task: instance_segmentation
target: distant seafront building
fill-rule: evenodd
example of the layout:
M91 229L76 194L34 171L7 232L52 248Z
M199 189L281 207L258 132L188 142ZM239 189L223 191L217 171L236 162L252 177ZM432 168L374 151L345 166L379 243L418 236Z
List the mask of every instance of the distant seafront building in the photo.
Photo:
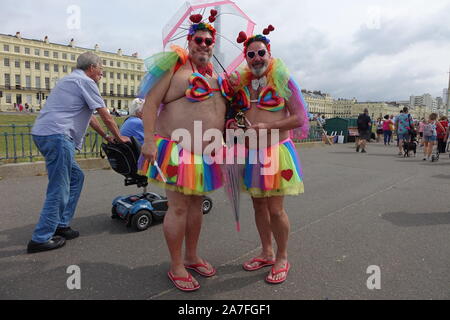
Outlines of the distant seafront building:
M102 59L104 75L99 84L100 92L108 108L127 109L137 93L139 85L144 75L144 62L135 54L130 56L124 55L121 49L114 53L101 51L97 44L94 49L75 47L73 38L67 45L50 43L47 36L42 40L24 39L18 31L15 36L0 34L0 111L14 111L14 103L32 106L34 110L44 106L46 99L58 80L69 74L75 69L78 56L87 51L92 51Z

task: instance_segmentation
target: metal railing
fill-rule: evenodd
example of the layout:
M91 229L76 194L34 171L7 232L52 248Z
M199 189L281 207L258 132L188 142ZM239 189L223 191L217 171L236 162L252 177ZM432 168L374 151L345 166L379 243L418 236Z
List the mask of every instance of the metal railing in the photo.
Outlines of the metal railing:
M17 125L14 124L10 125L0 125L0 164L5 163L33 162L43 160L43 157L38 150L33 141L31 133L32 125ZM86 135L82 150L77 152L76 157L79 158L101 158L101 147L102 139L96 131L89 131ZM311 126L308 139L294 142L317 142L322 140L322 132L320 128L316 126Z
M0 125L0 163L8 163L31 162L43 160L43 157L38 150L33 141L31 133L32 125L17 125L14 124L10 125ZM85 142L83 145L83 149L77 152L76 158L99 158L101 154L101 147L102 139L95 131L88 131L85 138Z

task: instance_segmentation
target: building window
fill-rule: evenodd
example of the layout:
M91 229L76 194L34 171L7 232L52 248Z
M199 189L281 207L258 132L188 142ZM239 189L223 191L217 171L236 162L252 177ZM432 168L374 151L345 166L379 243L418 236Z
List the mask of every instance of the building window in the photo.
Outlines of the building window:
M7 88L10 87L11 83L10 82L10 74L5 74L5 85Z
M63 72L66 73L68 72L68 67L69 66L65 65L63 67Z
M15 61L15 66L16 68L20 68L20 61L18 60Z
M40 50L39 49L35 49L35 51L34 52L36 56L40 56Z
M9 58L4 58L4 65L5 67L9 67L10 66L10 62Z
M121 74L119 73L117 73L117 79L121 80L119 79L121 79Z
M76 60L76 58L75 54L71 54L71 60L74 61Z
M114 85L112 84L110 84L110 95L113 95L114 93Z
M35 80L35 87L38 89L42 88L41 87L41 77L36 77Z
M5 51L9 52L10 50L9 49L9 45L6 45L5 43L4 47L4 51Z
M124 86L124 95L127 96L128 94L128 87L126 86Z
M114 79L114 73L112 72L110 72L110 78L113 79Z
M58 52L53 52L53 58L58 59L59 55L58 56Z
M25 54L29 54L28 55L30 54L30 48L27 48L26 46L25 50Z
M134 74L133 73L130 77L133 82L135 78Z
M124 63L124 68L127 69L128 69L128 63Z
M6 93L5 97L6 99L6 103L10 104L11 102L12 104L12 95L10 93Z
M45 57L49 57L49 52L50 51L46 50L45 49L44 54Z
M15 46L14 48L14 52L16 53L20 53L20 47L19 46Z
M117 67L119 67L120 69L121 65L120 61L119 60L117 63Z
M26 87L27 89L31 89L31 76L26 76Z
M131 69L135 70L133 69L135 69L135 65L133 64L131 64Z
M114 61L111 60L110 62L110 66L114 66Z
M35 62L35 70L40 70L40 62Z
M137 65L137 70L141 70L141 65Z
M102 62L105 67L107 64L107 60L103 60Z
M115 100L111 100L111 107L114 108L115 106Z
M135 94L135 87L133 86L131 86L131 96L134 96Z
M59 65L55 64L54 67L54 72L59 72Z
M128 80L128 74L124 74L124 80Z
M121 85L117 85L117 92L120 96L121 92Z
M103 91L102 91L105 96L106 94L107 88L107 84L105 83L103 83Z
M141 81L141 76L137 76L137 80L140 81Z
M31 67L30 61L25 61L25 67L26 69L30 69Z
M20 87L21 83L21 76L19 75L15 75L15 82L16 86L19 85Z
M67 60L67 54L65 53L62 54L62 59Z
M46 71L50 71L50 68L48 63L47 63L45 64L44 65L44 70Z
M45 89L50 90L50 79L51 78L47 77L45 79Z

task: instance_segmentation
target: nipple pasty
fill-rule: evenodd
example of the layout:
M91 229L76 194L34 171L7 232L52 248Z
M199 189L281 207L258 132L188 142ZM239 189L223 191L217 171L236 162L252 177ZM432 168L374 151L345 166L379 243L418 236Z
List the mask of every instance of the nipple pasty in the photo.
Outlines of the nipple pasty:
M274 111L280 110L284 108L284 99L276 95L276 91L271 87L266 87L266 89L265 89L261 92L260 99L258 106L259 108L267 110Z
M194 74L190 77L189 84L190 85L186 93L186 97L191 101L194 102L198 102L207 100L211 95L212 97L212 91L210 87L208 82L203 78Z

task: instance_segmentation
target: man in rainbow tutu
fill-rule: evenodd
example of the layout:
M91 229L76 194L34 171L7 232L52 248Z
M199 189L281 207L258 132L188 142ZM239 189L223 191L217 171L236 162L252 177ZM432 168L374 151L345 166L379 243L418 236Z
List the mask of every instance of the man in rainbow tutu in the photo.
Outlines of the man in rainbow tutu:
M147 60L148 72L141 85L140 97L145 99L143 120L145 132L145 139L139 164L141 174L148 176L149 181L164 188L170 205L164 220L164 232L171 258L171 264L168 276L175 286L182 291L193 291L199 289L200 284L186 269L193 270L205 277L213 277L217 272L211 264L199 257L197 249L202 223L202 206L203 196L222 187L222 178L220 166L209 157L203 155L205 147L213 145L213 141L219 144L217 148L221 148L222 141L203 139L203 134L212 128L221 133L224 127L227 99L231 99L221 78L214 73L211 60L215 43L216 31L210 24L201 22L202 17L196 14L190 18L193 23L190 28L188 38L188 52L179 47L172 46L172 52L166 52L155 55ZM183 242L185 242L185 252L183 256Z
M243 268L248 271L255 271L267 266L273 267L266 278L267 283L276 284L284 282L290 269L287 254L290 223L284 207L284 197L289 195L294 196L304 192L302 168L292 138L303 139L307 137L309 128L307 105L303 98L301 90L281 60L272 57L270 41L266 36L275 29L271 25L260 35L249 37L242 31L239 36L238 43L243 43L247 66L237 72L237 79L233 80L236 93L233 105L242 119L236 119L238 123L247 125L245 136L250 137L249 132L253 131L257 137L257 143L246 144L246 157L244 173L244 189L252 196L256 224L262 244L262 251L260 255L243 264ZM272 235L277 245L277 251L275 255L272 243ZM236 124L230 128L238 128Z

